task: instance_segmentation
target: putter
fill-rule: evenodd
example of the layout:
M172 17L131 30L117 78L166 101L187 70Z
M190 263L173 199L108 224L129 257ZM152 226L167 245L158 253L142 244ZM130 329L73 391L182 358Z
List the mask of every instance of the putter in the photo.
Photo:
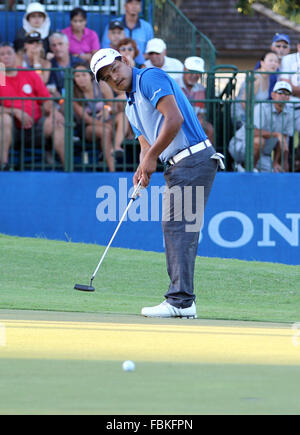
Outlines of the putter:
M140 180L134 191L128 204L115 230L97 266L92 276L90 281L90 285L87 285L75 284L74 289L82 291L92 292L96 290L95 289L92 285L95 277L107 253L109 248L115 237L129 209L134 201L137 197L140 191L141 187L141 180Z

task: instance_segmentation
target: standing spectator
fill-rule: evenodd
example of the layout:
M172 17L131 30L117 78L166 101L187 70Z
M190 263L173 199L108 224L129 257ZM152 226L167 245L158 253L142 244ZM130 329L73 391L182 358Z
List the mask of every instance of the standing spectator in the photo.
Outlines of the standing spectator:
M87 14L85 10L79 7L74 9L70 13L70 26L62 30L62 33L66 34L68 38L69 42L69 50L71 55L79 57L84 61L89 62L92 56L96 51L100 49L100 44L98 36L96 32L86 27L87 21Z
M276 33L273 38L270 48L270 50L274 52L278 56L279 60L279 67L276 71L280 71L282 58L290 53L290 40L289 35ZM269 99L271 99L271 94L275 84L280 75L277 74L271 74L270 76L269 91ZM259 69L261 67L261 63L262 62L258 61L254 69L255 70Z
M62 116L54 107L52 101L26 100L10 99L16 97L25 98L50 98L50 95L45 85L36 72L32 71L27 71L22 70L6 70L5 85L0 87L0 96L6 98L0 101L2 105L0 112L0 161L2 169L8 169L8 160L9 150L12 143L12 137L17 144L24 134L25 143L30 145L33 138L36 146L42 142L42 135L46 138L53 138L55 149L59 156L62 163L64 162L64 121ZM16 54L12 46L8 43L2 43L0 47L0 62L4 64L6 68L16 68ZM45 118L42 113L46 114Z
M69 42L67 37L65 34L56 32L51 35L49 39L50 43L50 48L54 55L53 59L51 59L51 67L60 69L56 70L51 71L51 72L48 84L51 88L51 92L53 96L58 97L64 96L64 79L65 75L64 68L73 67L80 62L80 59L69 54Z
M107 37L109 41L109 44L107 48L111 48L116 49L120 41L121 40L125 38L125 34L124 27L121 22L122 21L117 20L113 19L115 20L110 21L108 31Z
M184 66L184 73L180 85L182 90L191 103L204 130L209 139L213 144L214 140L214 131L213 127L205 118L205 112L206 114L205 106L203 101L199 102L195 102L195 100L205 100L206 96L206 92L205 88L200 81L202 73L205 71L205 64L203 59L199 57L193 56L185 59Z
M275 103L264 103L255 106L254 113L254 168L262 172L271 172L273 167L273 172L281 172L283 167L285 171L288 171L288 140L289 136L293 135L293 123L292 114L285 104L278 101L284 101L288 102L293 89L290 84L284 81L277 81L272 92L272 99ZM240 129L236 131L235 136L230 140L229 147L229 151L235 161L237 170L241 172L245 172L243 165L245 161L246 151L246 130L244 124ZM280 158L283 153L284 157L284 161L280 166ZM273 163L272 160L272 152L276 148Z
M45 6L38 2L33 2L28 5L26 12L23 18L23 27L19 29L16 33L14 42L14 46L17 53L24 48L25 35L33 31L39 32L41 36L43 44L45 55L46 56L49 51L49 42L50 26L51 24L50 19L45 9Z
M182 79L181 74L176 74L176 71L181 72L184 70L184 66L180 60L166 56L166 52L167 48L166 43L162 39L158 38L154 38L147 42L146 50L146 54L150 57L145 62L145 67L152 67L154 66L161 69L166 72L179 84Z
M35 68L37 73L42 79L44 83L48 83L50 75L50 70L41 70L41 68L51 68L51 64L49 60L45 59L43 46L40 33L34 31L26 35L24 45L24 54L21 66L22 65L25 68Z
M119 18L118 19L123 26L126 36L131 38L135 40L137 44L139 50L139 54L135 60L138 64L142 64L146 61L143 55L145 53L146 47L147 42L154 37L154 32L151 24L144 20L138 17L141 11L141 0L125 0L124 8L126 14ZM110 42L108 38L108 25L104 31L102 39L102 47L107 48L111 47Z
M113 93L111 89L107 84L103 82L98 86L90 72L84 70L88 68L84 63L76 64L74 75L74 98L88 100L86 101L74 101L73 104L75 116L80 136L82 136L81 130L85 125L85 136L88 141L92 141L94 137L100 140L102 149L110 172L114 172L114 164L112 142L112 129L111 122L112 102L107 102L99 101L95 102L90 100L108 99L113 100Z

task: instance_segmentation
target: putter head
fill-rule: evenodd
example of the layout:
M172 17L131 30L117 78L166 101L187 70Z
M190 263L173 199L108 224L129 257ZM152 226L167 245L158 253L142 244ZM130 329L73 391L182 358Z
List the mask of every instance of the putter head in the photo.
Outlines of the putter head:
M95 291L95 288L92 286L77 284L75 284L74 289L82 291L92 292Z

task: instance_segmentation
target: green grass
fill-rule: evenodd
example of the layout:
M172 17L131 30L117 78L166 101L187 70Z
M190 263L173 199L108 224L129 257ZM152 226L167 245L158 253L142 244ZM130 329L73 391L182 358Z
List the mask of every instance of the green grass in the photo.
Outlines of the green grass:
M96 292L90 294L73 290L74 283L87 284L105 248L91 244L80 244L42 239L23 238L0 235L1 262L0 309L14 309L89 312L139 314L142 306L160 303L168 287L168 280L164 254L115 248L110 249L94 281ZM198 317L202 318L288 322L299 322L300 290L300 266L291 266L272 263L248 262L237 260L197 257L195 275L195 291L197 298Z
M55 359L22 358L21 348L19 358L0 358L0 414L105 414L164 415L213 414L299 414L300 402L295 382L300 376L300 365L289 366L249 364L199 364L187 362L138 361L134 373L124 373L121 368L122 361ZM11 237L0 235L0 310L38 310L91 313L112 313L117 322L122 321L117 313L138 315L142 306L161 302L168 286L168 280L164 254L149 252L111 248L94 282L96 293L86 293L73 290L74 283L87 284L104 250L101 246L26 238ZM197 257L195 279L198 315L201 318L277 322L299 322L300 290L300 266L296 266L223 259ZM27 318L24 311L9 311L8 317ZM46 313L36 312L35 317L45 315L57 317L57 313ZM83 314L66 314L68 318ZM25 311L29 318L33 312ZM98 316L89 315L91 321Z
M295 380L300 378L300 366L281 366L219 365L140 362L133 373L123 373L120 362L112 361L70 361L48 360L5 360L0 360L0 372L5 375L0 378L0 395L1 403L0 414L120 414L176 415L185 414L299 414L300 402L298 391L295 387Z

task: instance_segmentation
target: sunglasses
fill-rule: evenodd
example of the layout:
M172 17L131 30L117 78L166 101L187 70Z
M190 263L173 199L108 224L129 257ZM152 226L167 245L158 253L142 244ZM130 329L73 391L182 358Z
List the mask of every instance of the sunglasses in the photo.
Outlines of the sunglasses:
M285 44L275 44L276 49L277 48L280 48L287 49L289 46Z
M281 90L276 91L277 94L282 95L290 96L291 95L289 91Z
M122 52L127 51L131 52L135 50L131 47L122 47L118 50Z

